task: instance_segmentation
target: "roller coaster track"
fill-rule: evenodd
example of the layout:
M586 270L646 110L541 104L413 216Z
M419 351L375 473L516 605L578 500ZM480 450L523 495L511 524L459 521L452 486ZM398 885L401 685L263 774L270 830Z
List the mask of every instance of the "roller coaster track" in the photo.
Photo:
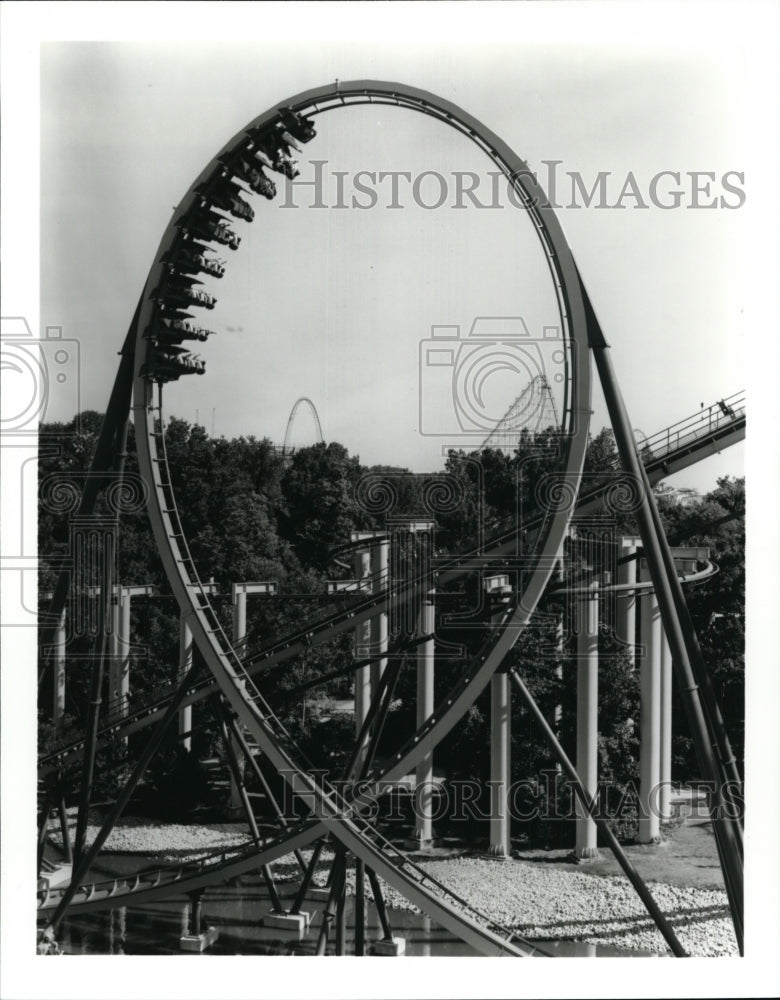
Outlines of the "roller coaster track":
M198 859L153 870L146 870L131 876L110 878L103 881L85 884L80 887L71 904L81 912L106 909L122 905L136 905L195 891L258 869L265 864L269 864L316 840L327 832L324 823L310 820L264 843L260 849L253 840L235 848L214 852ZM382 839L381 850L397 857L396 863L406 867L418 879L440 885L372 829L365 834L375 840ZM46 887L38 890L38 911L42 914L54 911L64 893L64 887ZM700 582L717 572L717 566L708 562L704 569L682 577L686 583ZM614 585L603 588L604 592L632 590L637 592L653 588L651 581L636 584ZM467 901L446 890L461 910L476 912ZM367 796L361 788L361 804L382 788L382 781L377 781L368 791ZM484 925L496 927L487 917L477 914L481 918L472 932L480 933ZM524 940L521 947L530 949L529 953L545 954ZM511 938L512 934L502 929L504 935ZM570 589L561 592L573 593Z
M327 831L324 824L310 820L258 847L254 842L214 853L194 861L141 872L131 876L111 878L82 886L73 901L80 913L128 905L133 906L186 894L258 869L321 837ZM371 828L365 827L360 836L370 840L395 874L395 881L405 884L404 895L440 922L483 953L492 956L513 955L517 957L547 956L544 950L497 923L422 869ZM38 891L38 912L44 914L53 911L66 890L61 887Z
M171 261L175 260L183 232L202 224L203 200L251 157L285 112L317 114L352 104L387 103L428 114L456 128L480 146L509 179L527 206L546 256L558 298L567 351L564 424L565 456L561 471L564 476L579 478L584 460L590 405L590 370L585 309L576 267L559 225L526 165L499 139L463 111L424 92L401 86L360 82L311 90L260 116L222 150L194 182L164 234L142 297L136 329L133 402L139 468L149 487L149 512L156 543L181 612L224 697L269 761L340 844L437 921L488 954L524 954L529 952L471 917L417 875L402 854L387 856L370 824L326 782L316 783L293 743L232 648L202 586L188 548L175 502L165 450L161 383L157 405L154 399L154 373L179 363L158 347L154 332L160 328L159 302L169 285ZM381 778L389 781L406 773L447 734L478 697L527 622L548 581L569 521L569 511L557 510L550 517L531 560L523 601L511 606L474 668L461 677L449 696L396 756ZM211 231L237 245L237 239L228 237L222 221L210 220ZM356 623L355 616L342 622L345 629ZM186 363L195 371L202 370L194 360Z
M314 423L317 442L323 443L324 441L321 425L318 413L314 404L310 398L306 397L300 397L295 403L290 413L287 424L282 449L282 454L285 455L290 452L290 444L292 437L292 430L296 416L300 407L304 404L307 406Z
M204 364L175 345L183 339L206 339L209 333L181 319L182 299L211 308L213 301L192 275L193 239L226 243L235 249L239 242L220 210L251 221L254 213L238 194L237 179L264 194L258 161L287 169L279 144L286 128L307 130L303 117L361 104L386 104L422 113L454 128L480 147L509 180L535 227L556 291L566 352L561 439L563 456L555 473L562 485L580 482L587 442L591 391L590 350L594 348L592 311L571 253L547 199L526 164L501 140L463 110L428 93L401 85L363 81L330 85L305 92L265 112L234 137L196 178L163 235L127 340L133 340L133 408L139 469L149 488L148 510L157 547L178 605L215 682L192 687L182 705L219 690L243 727L293 792L306 803L314 819L259 849L255 843L216 863L106 883L53 891L40 902L43 910L54 908L53 927L66 906L82 894L82 905L93 907L157 893L170 895L263 865L326 833L436 921L485 954L529 955L539 950L497 926L426 874L379 835L360 810L380 794L384 784L401 778L432 751L476 701L526 626L549 582L575 503L554 505L535 529L532 549L525 531L523 574L514 600L501 614L485 646L420 728L350 800L314 772L252 679L259 670L293 656L315 641L323 641L373 616L386 599L384 592L265 651L250 663L241 661L225 634L191 556L176 503L165 447L161 383L186 373L202 374ZM116 735L145 727L160 716L163 700L112 727ZM453 574L486 564L484 552L454 559ZM51 767L60 766L73 753L72 745L47 758ZM219 277L213 258L203 258L197 245L198 268ZM506 547L517 546L517 531ZM170 333L187 329L177 340ZM504 543L494 549L500 558Z
M695 413L691 416L672 425L639 443L645 467L652 482L677 472L702 459L744 439L746 424L746 401L744 392L739 392Z
M736 393L725 400L734 415L721 414L716 404L668 427L641 442L641 452L649 480L653 483L744 439L746 422L745 393ZM318 621L245 659L245 669L253 677L329 640L367 620L387 604L387 590L381 590L366 597L341 614ZM130 712L111 714L103 721L98 738L98 747L103 747L152 725L161 718L176 686L172 684L169 690ZM79 737L59 744L39 759L40 776L45 776L66 766L83 752L83 738ZM499 556L514 547L518 533L516 527L508 535L488 542L482 554L475 552L471 556L490 560L491 571L500 569ZM575 515L584 515L597 508L616 484L607 483L577 497ZM210 675L192 686L181 701L182 707L196 703L218 692L218 684ZM467 572L466 557L455 557L451 562L441 566L440 580L444 584ZM530 520L527 527L532 528L536 521Z

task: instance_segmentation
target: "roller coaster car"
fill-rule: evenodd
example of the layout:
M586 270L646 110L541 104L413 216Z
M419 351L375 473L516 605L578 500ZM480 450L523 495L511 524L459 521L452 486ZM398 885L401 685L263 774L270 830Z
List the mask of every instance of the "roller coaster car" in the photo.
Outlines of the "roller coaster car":
M194 286L202 283L188 277L184 276L182 281L171 281L165 287L160 289L158 293L158 299L163 302L177 301L190 303L210 309L213 309L217 301L215 297L201 289Z
M228 227L224 218L215 212L206 209L190 213L179 222L180 227L187 230L208 240L212 239L235 250L240 246L240 237Z
M211 202L214 206L227 211L235 217L244 219L250 223L254 218L254 211L250 205L240 197L241 189L231 180L222 180L210 188L205 194L206 199Z
M283 173L287 178L292 180L299 175L300 169L297 161L293 160L289 154L281 150L277 150L277 157L273 168L278 172Z
M311 120L303 117L288 109L283 109L280 113L280 119L286 130L301 142L308 142L316 136L316 131Z
M198 326L181 317L161 317L153 327L152 336L157 339L161 339L167 344L179 343L184 340L196 340L204 342L212 335L213 331Z
M181 272L195 273L202 272L221 279L224 274L226 262L219 258L206 256L207 248L200 244L192 242L188 246L180 248L177 253L171 254L169 258L171 268L178 268Z
M292 179L298 175L300 171L297 163L290 155L290 147L283 137L283 133L273 130L260 133L255 140L256 146L256 155L272 169Z
M293 136L287 131L281 131L281 138L286 145L288 149L292 149L299 153L302 150Z
M253 165L245 159L241 158L233 167L236 176L245 181L255 193L257 193L270 200L276 195L276 186L263 172L261 168Z
M148 378L158 381L169 381L178 379L182 374L203 374L205 370L205 363L198 355L194 355L183 348L167 344L164 349L155 349L150 364L144 374Z

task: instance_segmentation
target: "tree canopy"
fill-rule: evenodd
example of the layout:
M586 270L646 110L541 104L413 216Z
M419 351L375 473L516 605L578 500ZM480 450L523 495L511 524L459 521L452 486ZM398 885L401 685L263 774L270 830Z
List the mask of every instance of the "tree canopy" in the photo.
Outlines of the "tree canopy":
M327 594L326 581L350 577L352 569L338 553L353 532L380 529L389 517L424 517L436 520L436 557L476 549L544 508L544 480L560 454L560 439L553 431L522 436L514 455L493 448L477 452L450 451L442 470L420 475L398 467L365 466L340 443L322 443L282 456L267 439L210 437L202 427L174 418L166 426L166 445L176 499L189 546L202 580L214 579L220 594L213 601L227 629L230 624L230 586L236 582L265 580L277 583L277 597L249 601L248 648L251 652L298 630L305 622L330 616L355 598ZM732 742L741 759L743 743L744 640L744 479L725 478L703 499L684 505L660 497L660 513L672 544L709 546L719 574L686 593L703 651L716 682ZM138 601L133 619L132 691L135 698L152 698L173 681L178 665L178 610L168 588L142 504L120 517L118 575L123 584L154 583L161 596ZM73 503L62 503L63 491L79 494L101 426L101 416L90 410L70 423L41 427L39 535L41 593L52 589L59 566L72 555L70 525ZM306 746L339 744L342 722L316 711L328 699L350 696L353 657L351 636L347 632L262 678L263 691L277 699L284 721ZM562 740L572 749L575 703L567 645L559 642L560 599L548 595L509 656L551 718L559 709ZM636 675L619 649L611 647L609 615L602 621L600 736L601 772L619 784L636 778L638 695ZM437 697L444 694L479 650L489 624L477 581L439 588L437 634L460 654L437 653ZM485 777L489 749L488 703L484 695L436 753L450 772ZM538 733L520 705L515 705L513 778L523 780L551 763ZM399 684L382 745L387 753L414 730L414 670L407 668ZM604 429L591 440L585 460L585 489L615 480L619 467L612 431ZM74 726L83 722L87 670L69 671L67 712ZM676 778L696 774L681 714L677 711ZM630 508L612 513L612 534L637 533ZM590 529L579 527L566 551L567 569L574 573L583 557L575 539ZM133 428L129 429L127 475L138 477ZM207 725L195 742L206 753L215 742L216 729ZM339 676L294 698L289 693L330 674ZM41 689L41 717L48 715L47 692ZM71 650L87 655L86 639Z

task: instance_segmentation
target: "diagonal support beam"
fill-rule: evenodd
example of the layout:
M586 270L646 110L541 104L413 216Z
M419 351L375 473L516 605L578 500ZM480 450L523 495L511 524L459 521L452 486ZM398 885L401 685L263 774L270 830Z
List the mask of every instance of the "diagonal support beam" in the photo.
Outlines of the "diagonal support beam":
M197 672L197 667L193 667L182 680L166 710L164 715L155 728L151 737L92 845L78 861L74 871L70 885L64 894L44 932L45 937L53 939L70 903L81 885L93 862L113 829L150 762L159 748L166 734L168 727L178 711L179 704Z
M644 486L636 513L639 530L661 613L664 629L670 645L677 681L703 777L712 783L714 792L709 803L712 826L717 843L737 941L743 954L744 901L743 896L743 860L741 834L738 823L727 811L728 804L724 791L725 762L718 756L719 741L713 730L713 719L705 712L697 676L702 676L707 667L697 659L695 635L689 619L681 619L679 609L685 604L681 589L678 596L675 588L676 572L669 573L673 561L651 490L638 455L631 425L612 364L609 348L583 285L582 292L586 310L589 342L595 361L608 409L623 469Z
M588 794L573 764L566 754L543 713L515 669L510 669L509 675L531 714L539 726L551 751L555 755L569 779L582 808L594 822L602 835L607 841L617 860L676 957L688 957L663 912L658 906L646 885L624 852L608 822L597 814L597 797Z

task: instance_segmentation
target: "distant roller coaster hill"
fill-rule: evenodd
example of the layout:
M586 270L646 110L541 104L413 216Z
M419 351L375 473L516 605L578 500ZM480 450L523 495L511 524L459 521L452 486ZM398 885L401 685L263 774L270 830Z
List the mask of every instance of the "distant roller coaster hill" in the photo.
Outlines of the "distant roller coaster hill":
M321 424L317 410L312 400L308 397L301 397L293 404L287 423L283 446L275 445L275 452L280 455L291 455L296 448L292 443L292 430L297 415L301 407L308 409L313 422L315 433L315 439L308 444L324 443L324 439Z

